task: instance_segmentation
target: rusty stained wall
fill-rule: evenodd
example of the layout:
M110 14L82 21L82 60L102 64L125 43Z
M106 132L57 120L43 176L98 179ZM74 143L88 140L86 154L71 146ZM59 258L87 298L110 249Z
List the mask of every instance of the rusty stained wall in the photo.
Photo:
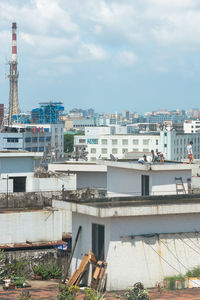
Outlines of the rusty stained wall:
M161 282L165 276L172 276L180 274L184 275L188 270L196 266L200 265L200 260L199 256L200 250L200 226L199 222L200 214L184 214L157 216L100 218L77 213L73 213L72 232L72 243L80 224L82 229L74 254L72 262L72 272L76 269L85 253L92 249L92 224L100 224L105 226L105 259L108 263L107 272L107 290L122 290L127 288L138 282L142 282L147 287L155 287L157 283Z
M55 241L62 240L62 216L60 211L52 210L39 210L37 211L6 212L0 214L0 245L11 244L15 244L26 243L26 241L33 242L33 243Z

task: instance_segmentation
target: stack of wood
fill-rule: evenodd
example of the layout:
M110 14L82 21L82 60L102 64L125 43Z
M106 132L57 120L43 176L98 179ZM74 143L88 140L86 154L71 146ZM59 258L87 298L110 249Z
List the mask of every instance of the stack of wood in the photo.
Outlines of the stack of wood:
M93 289L98 290L96 291L102 292L104 289L106 281L106 274L105 272L107 267L107 263L104 261L97 261L95 269L93 273L93 275L90 287Z
M104 289L106 281L106 275L105 270L106 272L107 263L104 261L97 261L94 255L90 250L89 253L85 255L84 256L78 268L74 272L70 278L67 284L69 286L73 286L71 285L78 286L85 273L88 265L90 263L93 267L92 278L90 286L91 288L100 291L101 293Z

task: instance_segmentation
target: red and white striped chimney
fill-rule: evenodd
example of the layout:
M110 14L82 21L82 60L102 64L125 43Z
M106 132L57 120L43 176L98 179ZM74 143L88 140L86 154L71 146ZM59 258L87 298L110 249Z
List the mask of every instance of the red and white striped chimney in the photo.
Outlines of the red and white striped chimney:
M16 61L17 63L17 32L16 34L17 29L17 25L16 23L12 23L12 61Z

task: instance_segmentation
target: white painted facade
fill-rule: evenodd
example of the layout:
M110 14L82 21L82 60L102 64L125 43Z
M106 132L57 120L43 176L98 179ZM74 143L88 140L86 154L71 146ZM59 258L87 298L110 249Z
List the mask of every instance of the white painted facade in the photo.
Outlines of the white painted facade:
M127 288L139 281L144 283L145 287L154 287L166 277L181 274L185 274L187 270L200 264L198 249L200 241L200 201L193 201L189 199L184 203L177 202L176 197L168 203L162 204L162 199L154 201L152 196L152 204L150 199L148 204L134 205L134 201L128 203L124 201L120 203L119 198L111 203L99 205L94 203L90 205L61 202L59 204L60 208L72 210L72 235L73 243L79 226L83 226L81 232L74 254L72 262L72 272L78 267L84 255L90 250L92 250L92 224L104 225L104 249L105 259L108 265L107 270L107 290L122 290ZM54 205L56 206L59 201L55 201Z
M106 189L107 185L107 166L89 162L67 162L63 163L60 163L48 164L48 170L53 172L57 172L68 173L76 174L76 186L78 189L85 188L93 188Z
M22 244L28 242L34 243L58 241L62 240L62 215L60 211L51 209L52 210L47 210L32 211L2 212L0 215L0 245Z
M175 131L171 130L172 131L163 131L154 133L134 134L100 134L96 133L92 135L88 133L82 136L74 136L74 146L80 148L84 149L88 152L87 157L89 161L95 161L100 158L103 159L109 159L111 153L115 157L119 159L123 158L125 153L130 152L151 152L151 150L158 151L162 152L166 154L166 159L171 160L180 161L186 158L186 148L190 141L194 142L193 143L193 151L194 159L200 159L200 133L179 133Z
M52 175L52 177L48 178L38 178L34 176L34 163L35 159L40 159L43 154L41 153L34 153L22 151L21 152L7 151L2 151L0 154L0 193L10 193L14 192L14 180L21 177L25 178L25 192L53 191L61 191L64 186L65 190L77 190L77 183L76 174L70 174L69 176L61 175L57 176Z
M183 125L184 125L184 132L187 133L196 133L200 132L200 120L186 120Z
M144 190L142 187L142 175L148 176L149 180L148 189L149 193L145 195L149 195L169 195L176 194L176 184L175 177L182 177L182 178L186 193L188 192L188 186L191 182L192 174L192 170L189 165L179 164L161 164L143 165L135 163L127 162L115 162L109 161L103 163L107 165L107 193L108 197L135 196L139 196L144 195L145 197Z

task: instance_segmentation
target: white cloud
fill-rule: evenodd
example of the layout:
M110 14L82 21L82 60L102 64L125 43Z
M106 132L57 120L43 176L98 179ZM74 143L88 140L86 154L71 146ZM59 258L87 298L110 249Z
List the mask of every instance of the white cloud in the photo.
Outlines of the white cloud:
M128 51L122 51L118 53L116 59L117 57L117 60L121 63L125 65L130 66L134 65L137 61L138 59L136 55L132 52Z
M11 45L11 31L8 38L8 26L11 26L11 22L16 20L18 24L19 39L19 53L24 56L45 61L69 64L81 62L111 60L113 56L121 63L127 65L132 65L136 63L138 56L143 55L142 50L148 54L148 48L153 49L164 45L171 48L173 52L200 50L200 2L196 0L113 0L108 1L104 0L32 0L28 1L22 0L0 0L0 29L0 42L7 45ZM163 46L162 50L167 52ZM122 52L121 49L128 49Z

